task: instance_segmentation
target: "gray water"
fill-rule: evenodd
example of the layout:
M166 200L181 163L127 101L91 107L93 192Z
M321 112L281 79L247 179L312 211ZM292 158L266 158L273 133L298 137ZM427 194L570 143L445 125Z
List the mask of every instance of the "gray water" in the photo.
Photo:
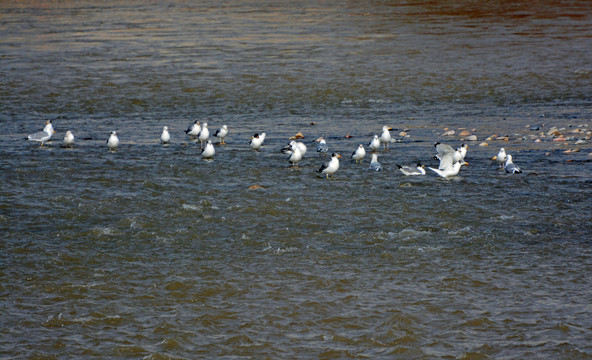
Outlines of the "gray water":
M537 359L592 359L592 224L592 147L589 140L592 127L592 7L589 1L486 2L456 1L410 2L345 2L175 1L5 1L0 4L0 146L0 359L139 358L151 359L208 358ZM468 142L468 163L454 179L444 180L432 173L412 179L399 173L395 165L422 163L437 167L433 143L439 141L455 146ZM200 159L200 145L183 132L192 121L208 122L212 132L226 123L231 131L211 162ZM385 124L397 141L378 155L385 171L370 173L369 154L361 165L348 159L359 143L366 144ZM331 181L314 172L326 160L314 152L314 138L325 136L332 152L342 154L340 169ZM280 150L299 131L309 149L298 168L292 168ZM491 159L504 146L524 172L509 176ZM23 139L41 129L50 118L57 133L44 146ZM267 139L260 152L249 149L249 137L266 131ZM122 143L116 151L108 151L105 142L114 129ZM158 139L163 125L171 129L172 143L163 147ZM67 129L76 135L75 147L64 148L61 141ZM555 125L568 141L544 135ZM460 134L465 128L479 140L467 142Z

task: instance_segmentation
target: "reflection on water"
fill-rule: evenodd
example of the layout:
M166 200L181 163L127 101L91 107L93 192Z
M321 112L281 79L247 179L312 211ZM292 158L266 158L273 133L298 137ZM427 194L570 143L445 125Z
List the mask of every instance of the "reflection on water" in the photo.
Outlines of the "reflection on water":
M70 2L22 1L0 3L0 163L3 185L0 189L1 358L117 357L176 358L214 357L277 358L588 358L592 355L589 318L591 254L590 152L591 34L589 4L575 1L524 3L451 1L419 3L237 2ZM445 181L431 173L417 178L402 177L395 165L421 162L434 167L435 140L455 146L469 142L468 163L457 178ZM392 150L378 154L385 171L370 173L368 160L358 165L348 159L359 143L366 144L385 125L394 126ZM209 123L212 133L223 124L229 125L228 145L217 145L214 161L201 160L199 146L183 132L194 119ZM331 151L343 155L335 180L329 181L314 172L325 159L315 153L313 138L325 136ZM281 149L296 132L303 132L308 151L298 169L292 169ZM525 172L520 176L505 175L491 159L504 146ZM55 137L42 147L22 139L41 128L46 119L54 119ZM268 136L260 152L249 149L248 138L265 130ZM116 129L122 142L117 151L107 151L105 140ZM77 140L73 148L60 147L65 130L73 130ZM163 147L158 139L163 125L171 129L172 143ZM467 141L463 131L476 136L478 141ZM548 134L554 125L563 136Z

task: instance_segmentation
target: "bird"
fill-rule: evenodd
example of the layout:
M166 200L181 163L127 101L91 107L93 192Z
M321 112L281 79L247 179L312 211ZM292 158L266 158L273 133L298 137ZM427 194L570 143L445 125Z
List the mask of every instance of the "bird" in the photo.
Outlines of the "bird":
M460 161L461 160L465 160L464 159L467 153L469 146L465 144L462 144L457 150L459 153L461 157Z
M435 146L436 149L438 154L436 156L437 159L442 160L443 156L446 154L452 154L452 163L455 164L453 163L464 161L464 157L462 154L461 147L456 150L455 150L449 145L436 142L434 146ZM466 150L465 148L465 152L466 154ZM442 164L442 162L439 163ZM440 169L442 169L441 166Z
M118 147L119 143L119 140L116 131L112 131L109 138L107 142L107 145L110 150L114 150Z
M258 150L262 145L264 138L257 133L255 133L251 138L249 144L250 145L252 149Z
M518 173L522 173L521 169L516 165L514 164L512 159L512 155L508 154L507 154L506 158L507 156L506 162L504 168L507 173L511 173L514 174Z
M68 130L65 135L63 141L65 147L69 147L73 145L75 140L75 138L71 131L69 130Z
M384 146L384 150L388 150L392 139L389 131L393 129L387 126L383 126L382 129L382 133L380 137L380 141L382 142Z
M294 149L292 148L297 147L303 157L307 150L307 148L305 144L301 142L297 142L293 140L281 150L284 153L292 153Z
M40 142L42 146L44 144L43 143L51 139L51 138L55 132L52 125L51 120L48 120L43 130L39 132L38 132L28 135L27 139L29 140L36 141Z
M507 158L507 156L504 148L500 148L500 149L497 155L492 158L492 160L497 160L500 166L500 170L503 167L506 162Z
M375 171L379 171L383 170L382 166L378 161L377 156L378 155L374 153L373 152L372 157L370 164L370 170Z
M266 133L264 132L263 132L260 134L262 145L263 143L264 142L266 137Z
M321 156L325 156L325 155L328 151L328 146L324 138L322 137L320 137L313 141L318 142L317 146L317 150L316 150Z
M201 126L199 121L195 119L194 123L190 124L187 130L185 130L185 133L189 135L192 138L194 138L198 136L201 130Z
M366 154L363 144L359 144L358 148L352 153L351 158L357 162L355 163L359 163L362 161Z
M207 142L204 148L201 152L201 154L202 158L207 159L212 159L215 153L215 149L211 141L212 140L207 140Z
M295 143L291 146L291 151L288 160L293 166L294 167L298 167L298 162L302 160L302 154L299 146Z
M378 136L379 135L374 135L373 139L371 141L368 145L369 147L373 152L378 150L380 147L380 140Z
M326 178L332 177L335 172L339 169L339 158L341 158L340 154L334 153L333 153L331 157L330 161L323 163L319 169L316 172L326 174Z
M168 144L170 141L170 134L168 130L168 126L164 126L160 138L162 144Z
M426 173L424 168L425 166L420 163L419 163L414 167L401 165L397 165L397 167L401 173L402 173L406 176L418 176L425 175Z
M208 141L209 137L209 132L207 123L204 122L201 127L201 131L199 133L198 138L200 142L202 147L203 147L206 142Z
M462 165L467 165L469 164L463 161L455 162L453 161L454 155L454 151L452 152L448 152L443 154L440 160L440 164L438 168L429 167L429 169L433 171L440 176L444 178L449 178L457 175L459 172Z
M227 125L224 125L214 133L214 137L218 137L219 139L219 143L221 144L225 144L224 138L225 138L228 133L228 130Z

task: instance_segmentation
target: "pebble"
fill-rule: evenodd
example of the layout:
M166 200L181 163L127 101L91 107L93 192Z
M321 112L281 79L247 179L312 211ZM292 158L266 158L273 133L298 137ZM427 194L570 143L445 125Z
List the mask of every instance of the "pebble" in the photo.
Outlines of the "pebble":
M468 136L472 134L469 131L465 130L464 130L460 132L459 135L460 136Z
M488 143L486 142L482 142L478 145L481 147L487 147L488 145Z
M470 135L468 136L467 136L465 140L470 141L477 141L477 136L475 135Z
M455 131L453 130L449 130L447 131L442 135L445 136L451 136L455 135Z

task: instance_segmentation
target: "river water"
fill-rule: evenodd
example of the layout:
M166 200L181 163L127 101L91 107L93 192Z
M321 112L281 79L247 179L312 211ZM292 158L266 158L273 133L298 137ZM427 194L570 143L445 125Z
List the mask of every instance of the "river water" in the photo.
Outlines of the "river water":
M592 145L592 7L590 1L376 1L360 2L296 1L24 1L0 2L0 309L0 358L278 359L343 358L400 359L592 359ZM468 143L467 163L458 176L446 181L431 172L421 177L406 177L397 171L396 164L437 164L433 143L438 141L455 146ZM194 119L208 123L212 132L225 123L231 131L211 162L200 158L200 146L183 132ZM395 140L388 151L378 151L384 172L369 172L369 154L360 165L349 160L358 143L366 144L387 124ZM326 159L316 154L312 139L325 136L331 151L342 154L341 167L331 181L314 172ZM292 168L280 150L299 131L309 149L297 168ZM524 173L507 175L491 158L504 146ZM24 140L28 134L42 129L46 120L52 119L56 134L44 146ZM248 148L249 137L262 131L268 136L259 152ZM116 151L108 151L105 141L115 129L122 143ZM61 146L65 130L72 130L77 139L72 149ZM160 144L159 135L166 124L173 140L167 147ZM565 137L545 136L554 125ZM467 143L465 130L479 139Z

